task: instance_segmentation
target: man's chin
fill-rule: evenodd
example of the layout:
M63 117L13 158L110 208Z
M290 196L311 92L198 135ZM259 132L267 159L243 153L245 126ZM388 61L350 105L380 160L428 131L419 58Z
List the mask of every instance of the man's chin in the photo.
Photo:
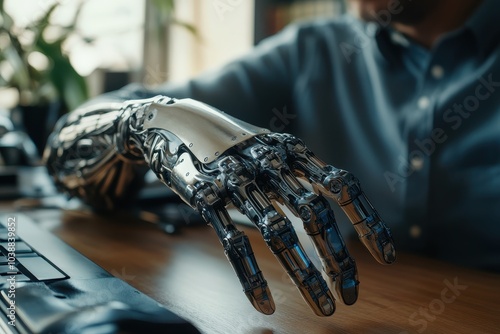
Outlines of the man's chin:
M349 11L355 16L366 21L376 21L377 15L388 8L389 0L349 0Z
M418 1L406 0L349 0L349 9L352 14L363 20L371 22L384 22L410 24L415 24L422 21L433 7L439 2L436 0L422 0Z

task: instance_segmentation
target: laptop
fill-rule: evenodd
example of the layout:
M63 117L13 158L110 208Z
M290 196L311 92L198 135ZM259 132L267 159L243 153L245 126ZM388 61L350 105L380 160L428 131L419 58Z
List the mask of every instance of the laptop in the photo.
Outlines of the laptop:
M173 312L102 268L49 232L39 227L33 219L22 213L0 213L0 332L9 334L76 333L108 334L115 333L200 333L193 325Z

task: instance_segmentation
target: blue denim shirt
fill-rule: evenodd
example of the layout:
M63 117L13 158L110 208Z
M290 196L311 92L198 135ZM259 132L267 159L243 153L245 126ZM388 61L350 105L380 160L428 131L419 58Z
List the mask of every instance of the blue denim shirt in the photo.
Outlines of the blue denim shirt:
M359 178L366 193L393 231L398 249L407 249L465 265L500 270L500 4L494 0L485 0L471 16L464 26L444 36L428 51L389 27L363 22L349 16L338 19L317 21L293 25L257 46L250 54L183 84L168 84L153 90L131 85L113 96L121 98L141 98L160 93L178 98L187 97L198 99L245 120L281 132L289 132L299 137L326 162L352 172ZM342 214L337 213L341 225L349 224Z

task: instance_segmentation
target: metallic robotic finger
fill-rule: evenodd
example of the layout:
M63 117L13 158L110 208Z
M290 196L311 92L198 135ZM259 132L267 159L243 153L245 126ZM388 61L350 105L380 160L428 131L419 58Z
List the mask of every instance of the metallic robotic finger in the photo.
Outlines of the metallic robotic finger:
M111 210L129 203L139 189L145 172L150 169L185 202L199 212L216 233L248 299L257 310L265 314L273 314L275 306L270 290L254 256L248 237L236 228L225 208L231 204L248 217L260 231L269 248L275 255L315 314L325 317L335 312L335 296L348 306L355 303L358 296L358 276L355 262L348 251L337 226L333 212L325 196L334 199L350 219L361 241L380 264L389 264L395 261L395 248L390 232L362 191L357 179L350 173L325 164L310 151L300 139L288 134L274 133L241 121L198 101L158 96L150 99L91 104L61 118L50 138L45 153L46 164L58 187L70 195L79 197L96 209ZM303 221L305 231L309 235L322 262L323 276L314 266L300 243L293 226L279 206L284 205ZM299 178L312 185L312 191L307 189L299 182Z

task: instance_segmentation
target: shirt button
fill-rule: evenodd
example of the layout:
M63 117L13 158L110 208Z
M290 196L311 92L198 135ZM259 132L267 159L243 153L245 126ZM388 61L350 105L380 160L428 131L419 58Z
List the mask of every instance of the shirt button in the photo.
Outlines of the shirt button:
M409 42L401 33L397 32L393 32L390 36L392 41L396 44L398 44L402 46L407 47L409 46Z
M411 167L412 167L414 171L419 171L423 168L424 164L424 160L423 158L419 156L414 156L410 161Z
M444 75L444 70L442 66L438 65L434 65L431 69L431 75L436 79L441 79Z
M427 109L429 107L430 103L429 97L423 96L418 100L418 107L421 109Z
M417 225L414 225L410 227L410 231L409 232L411 237L415 238L415 239L420 237L422 233L422 231L421 227Z

